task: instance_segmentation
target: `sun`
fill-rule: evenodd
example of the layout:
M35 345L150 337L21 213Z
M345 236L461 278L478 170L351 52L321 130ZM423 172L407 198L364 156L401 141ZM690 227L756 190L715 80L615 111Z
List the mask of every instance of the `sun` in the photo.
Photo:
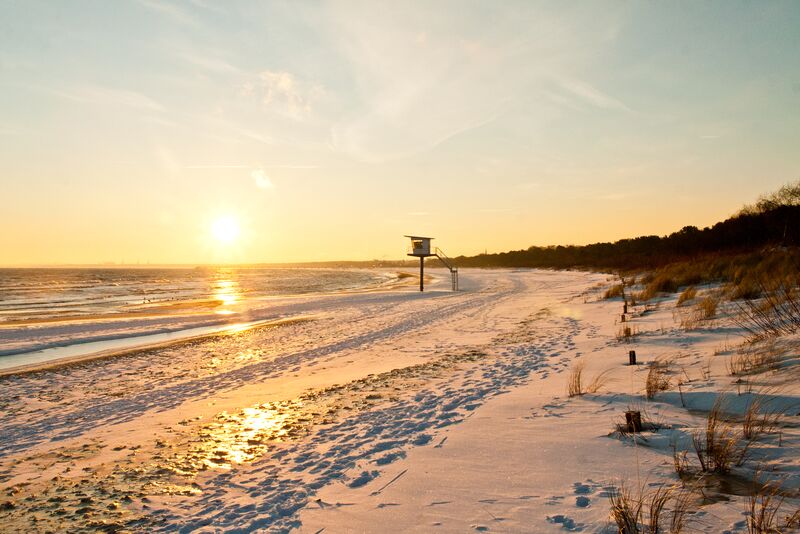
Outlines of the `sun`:
M237 240L240 234L240 227L236 218L231 216L221 216L213 221L211 227L211 232L214 238L219 242L225 244L231 243Z

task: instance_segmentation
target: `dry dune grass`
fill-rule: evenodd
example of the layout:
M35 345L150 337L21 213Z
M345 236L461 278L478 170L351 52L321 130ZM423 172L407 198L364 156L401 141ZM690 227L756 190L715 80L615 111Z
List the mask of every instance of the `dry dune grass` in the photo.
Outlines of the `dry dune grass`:
M670 368L671 364L671 360L665 359L654 361L650 363L646 379L645 388L646 398L651 401L658 392L668 390L671 385Z
M693 286L689 286L680 294L676 304L677 306L681 306L686 303L694 299L697 294L697 289Z
M631 326L623 324L618 331L616 335L617 341L624 341L628 342L640 334L639 330L637 326Z
M567 392L569 397L581 396L586 393L595 393L608 382L610 370L604 371L596 375L587 384L584 380L585 361L581 360L572 365L568 379Z
M618 297L625 297L624 290L624 284L615 284L610 287L604 294L604 299L610 299Z
M698 307L703 320L707 320L715 318L720 300L720 296L715 294L708 294L698 303Z
M771 405L773 400L772 391L763 390L754 396L746 408L742 421L742 432L743 438L751 442L759 439L762 435L774 432L779 427L786 412L782 409L774 408Z
M737 302L739 313L733 320L750 335L751 339L755 340L793 334L800 328L800 289L798 285L799 280L781 282L774 287L763 281L759 281L759 290L763 297L760 301L748 300L742 302Z
M720 394L707 415L705 431L697 432L693 435L693 444L695 452L703 472L728 473L733 465L743 461L746 450L740 443L739 437L734 427L724 417L724 397Z
M783 359L783 354L779 347L773 342L770 342L765 345L756 345L742 348L730 357L726 364L727 369L730 375L735 376L758 374L771 370L777 369L780 365Z
M610 514L620 534L653 534L663 532L678 534L684 531L693 498L693 489L661 485L648 492L640 489L637 496L623 484L611 491L609 496L611 507Z
M694 304L690 306L685 305L688 301L682 303L673 310L673 320L679 324L681 328L687 331L694 330L718 317L718 311L721 301L721 294L717 291L712 292L706 292L701 298L698 296L693 297Z
M800 525L800 509L791 510L784 506L785 499L781 482L773 481L761 485L757 483L761 471L755 471L754 476L754 490L745 503L747 518L747 534L779 534L785 532L796 532Z
M741 417L741 428L738 427L739 418L733 419L725 416L726 397L720 394L706 417L705 428L692 433L692 448L699 464L699 470L691 465L688 450L678 450L677 442L673 442L672 447L674 469L681 479L703 476L710 474L728 474L734 466L742 466L750 455L750 447L766 434L775 432L781 425L785 410L770 407L775 397L767 389L754 394Z

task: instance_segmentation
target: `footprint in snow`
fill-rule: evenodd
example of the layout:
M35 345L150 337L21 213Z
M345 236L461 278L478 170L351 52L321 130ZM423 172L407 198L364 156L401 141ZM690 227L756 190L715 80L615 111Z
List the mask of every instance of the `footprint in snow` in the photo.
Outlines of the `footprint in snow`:
M604 487L600 484L588 478L585 483L579 482L573 483L573 492L576 496L575 505L580 508L585 508L591 506L591 499L588 497L597 493L600 489L605 490L597 495L601 497L607 497L609 491L614 489L610 487Z
M547 521L554 524L561 524L562 529L566 530L570 532L578 532L583 530L585 526L583 523L577 523L571 518L562 514L558 514L553 516L547 516Z
M357 488L363 486L379 475L379 472L373 470L372 472L364 471L347 485L351 488Z
M586 484L583 484L579 482L575 482L573 485L574 489L574 493L577 495L583 495L592 493L594 491L592 487Z

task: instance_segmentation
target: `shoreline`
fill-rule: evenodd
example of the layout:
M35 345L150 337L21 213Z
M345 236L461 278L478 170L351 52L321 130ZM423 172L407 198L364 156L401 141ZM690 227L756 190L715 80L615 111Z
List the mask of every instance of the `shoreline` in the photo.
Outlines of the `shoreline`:
M142 304L129 304L121 306L121 311L114 311L106 313L80 314L34 318L17 319L10 317L0 322L0 332L23 327L53 324L65 324L95 322L99 323L121 321L128 319L171 317L201 315L211 309L229 305L224 298L207 297L173 301L168 300ZM385 282L360 287L321 291L265 295L238 300L236 304L244 302L267 302L275 300L307 298L314 296L327 297L341 295L389 291L412 285L412 280L419 279L419 275L398 271L394 271L395 278ZM166 310L188 310L181 314L162 313ZM426 281L430 281L434 278L426 275Z
M0 368L0 379L10 376L22 375L53 370L94 361L124 356L192 343L206 339L228 336L254 329L274 327L290 324L316 320L313 315L302 316L272 320L267 320L227 325L220 330L159 342L146 343L124 348L114 348L77 356L68 356L42 362L21 365L8 368ZM42 351L35 351L11 356L24 356L28 354L35 354ZM177 335L181 330L168 333ZM133 338L119 338L122 340L137 339ZM161 334L151 334L143 337ZM79 343L69 346L82 345Z
M251 297L239 297L227 303L224 299L198 299L142 305L123 306L120 312L98 313L36 319L17 319L0 322L0 370L20 367L11 361L32 362L75 356L89 351L93 353L113 349L122 349L142 343L142 338L154 338L154 343L195 333L232 328L232 324L247 323L306 313L314 301L326 301L356 295L367 295L398 291L412 286L414 279L398 272L377 283L355 288Z

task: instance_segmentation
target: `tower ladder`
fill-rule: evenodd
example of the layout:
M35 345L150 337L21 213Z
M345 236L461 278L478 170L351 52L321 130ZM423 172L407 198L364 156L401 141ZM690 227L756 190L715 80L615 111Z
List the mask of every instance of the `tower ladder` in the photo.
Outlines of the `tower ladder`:
M451 274L452 290L457 292L458 288L458 268L454 266L452 261L439 247L435 247L434 255L447 267Z

